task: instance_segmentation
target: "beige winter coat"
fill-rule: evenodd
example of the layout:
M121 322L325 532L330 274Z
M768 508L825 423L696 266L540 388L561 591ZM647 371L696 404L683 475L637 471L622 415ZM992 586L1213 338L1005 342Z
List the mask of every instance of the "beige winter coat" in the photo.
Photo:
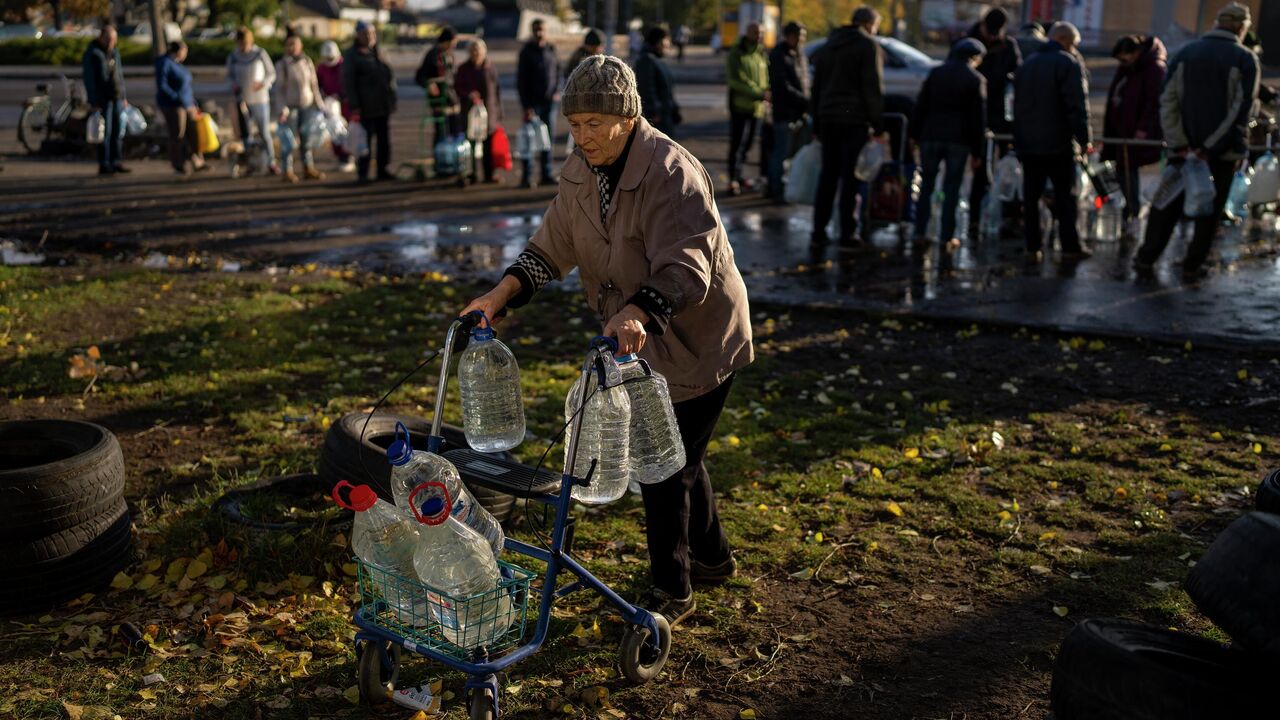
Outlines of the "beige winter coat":
M625 166L603 225L601 219L598 181L579 150L574 152L564 164L557 193L529 247L547 260L560 280L577 266L589 305L596 310L602 326L644 285L654 289L672 304L672 319L664 334L650 333L640 356L668 380L673 402L691 399L714 389L732 373L754 360L747 293L714 200L712 180L702 165L691 153L639 118Z
M318 84L317 74L313 62L304 54L297 58L287 55L279 60L276 65L276 83L273 88L274 109L278 112L286 108L301 108L318 107L322 97Z

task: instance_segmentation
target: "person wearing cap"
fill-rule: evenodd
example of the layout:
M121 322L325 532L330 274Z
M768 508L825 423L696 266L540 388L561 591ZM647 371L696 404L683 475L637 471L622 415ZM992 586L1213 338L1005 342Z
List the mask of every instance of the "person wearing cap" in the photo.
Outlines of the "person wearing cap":
M880 13L868 5L854 11L851 24L835 29L813 59L815 68L810 103L814 127L814 139L821 141L822 167L814 205L814 221L811 245L824 248L829 242L826 229L832 215L837 189L840 195L840 246L846 250L855 250L863 244L858 237L855 217L858 183L854 173L858 155L873 133L877 142L888 142L888 135L884 133L884 88L882 52L875 37L880 21Z
M1015 79L1015 101L1014 146L1023 169L1023 219L1028 257L1033 260L1042 257L1042 229L1040 225L1040 204L1047 180L1053 184L1053 212L1058 223L1063 262L1083 260L1092 254L1081 245L1077 227L1078 193L1076 186L1077 156L1093 152L1086 74L1076 48L1081 40L1078 30L1071 23L1057 22L1050 28L1048 40L1033 57L1023 64Z
M376 28L360 20L356 26L355 42L344 57L342 81L344 94L352 114L352 120L360 124L367 134L369 148L373 148L376 142L377 156L376 177L379 181L394 178L389 169L391 154L389 131L389 117L396 111L397 95L393 70L378 54ZM357 159L357 182L368 182L372 156L371 152Z
M459 108L460 102L455 86L455 66L453 52L456 36L455 30L447 25L440 30L435 43L426 53L415 74L415 83L426 91L429 114L433 116L442 115L446 116L447 134L454 135L461 131Z
M983 43L985 51L982 61L977 69L986 79L987 95L990 100L987 104L987 128L998 134L1009 134L1013 132L1012 124L1005 119L1004 102L1006 88L1024 60L1019 43L1007 36L1008 15L1002 8L993 8L986 13L982 19L972 27L968 36ZM969 200L971 208L980 208L990 182L991 168L987 168L985 152L979 157L979 166L974 169ZM970 237L976 237L979 213L973 212L970 216ZM1002 155L1008 148L1008 142L1001 142L996 144L997 156Z
M1216 188L1212 214L1194 220L1193 238L1188 244L1182 270L1184 279L1195 280L1202 276L1217 229L1220 225L1237 163L1248 155L1248 125L1259 91L1260 66L1257 56L1240 42L1252 23L1249 8L1234 2L1219 10L1214 30L1183 47L1171 61L1160 101L1162 127L1171 162L1180 162L1191 154L1207 162ZM1134 260L1139 275L1150 273L1181 218L1183 202L1180 194L1162 209L1152 206L1143 243Z
M324 41L319 50L320 62L316 67L317 79L325 104L335 98L339 103L340 113L345 120L350 121L350 112L345 103L342 82L343 57L337 43L333 41ZM333 152L339 163L340 172L355 172L355 160L343 146L335 142L331 145Z
M1112 54L1120 63L1109 88L1104 116L1103 133L1104 137L1155 141L1163 138L1160 123L1160 96L1167 70L1165 47L1159 38L1128 34L1117 41ZM1101 159L1115 163L1125 199L1124 218L1127 223L1122 235L1132 240L1141 205L1140 167L1157 163L1163 153L1159 146L1133 146L1122 144L1107 144L1102 148Z
M642 113L658 131L670 135L682 120L680 109L674 95L674 82L672 74L664 59L669 47L667 31L659 25L648 29L645 34L645 42L635 63L634 69L641 101Z
M1020 56L1025 60L1038 50L1047 39L1044 26L1040 23L1033 21L1025 24L1021 27L1016 38Z
M592 29L585 34L582 45L572 53L564 68L564 77L566 81L578 64L589 57L603 54L603 40L598 30Z
M554 144L555 128L554 104L560 100L559 82L560 78L559 63L554 46L547 41L545 26L543 20L536 20L531 24L532 37L522 48L518 56L517 69L517 90L526 123L538 117L545 123ZM539 159L541 182L549 184L553 181L551 165L551 150L542 151ZM522 158L522 188L532 188L537 184L533 177L533 158Z
M986 51L981 42L966 37L955 44L946 62L931 71L922 86L910 125L911 135L920 145L922 178L919 204L916 209L915 232L917 237L924 237L931 217L931 201L940 164L945 164L946 171L943 183L944 201L941 213L939 241L946 243L955 237L955 217L966 166L978 167L983 152L986 124L986 80L976 69Z
M641 104L633 71L617 57L597 56L584 60L565 85L562 108L578 146L565 162L557 193L532 239L495 288L468 304L463 313L478 310L495 319L503 307L520 308L551 280L565 278L575 269L604 335L617 339L620 355L636 353L667 379L686 455L687 466L666 481L642 486L653 587L641 598L641 605L666 617L673 626L696 609L691 584L723 582L735 573L736 565L718 515L715 496L703 459L736 373L754 359L747 294L715 202L712 179L700 161L679 144L655 130L641 114Z
M773 150L769 158L767 195L776 203L784 205L783 190L783 171L785 162L791 155L791 140L794 129L803 122L808 113L810 100L810 83L807 58L802 50L807 29L792 20L783 27L782 41L775 45L769 56L769 82L772 94L772 126L768 131L773 133Z

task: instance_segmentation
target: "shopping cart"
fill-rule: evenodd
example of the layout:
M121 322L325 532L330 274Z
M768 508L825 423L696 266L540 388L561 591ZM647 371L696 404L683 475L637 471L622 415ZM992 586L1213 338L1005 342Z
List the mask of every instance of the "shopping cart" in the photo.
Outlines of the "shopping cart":
M438 592L414 578L406 578L357 560L359 605L354 615L359 694L369 704L385 700L398 678L403 650L408 650L467 674L467 699L471 720L493 720L499 716L497 674L535 653L547 638L553 601L585 588L597 592L613 607L627 624L619 649L622 674L633 682L644 683L658 676L668 657L672 633L666 618L629 603L569 556L573 523L570 516L571 492L576 485L589 485L596 461L580 478L574 465L581 424L574 421L567 436L567 463L561 476L468 449L447 450L444 456L456 465L467 484L477 484L550 506L555 512L554 525L545 545L534 545L506 537L505 553L525 556L546 563L540 586L534 582L536 574L513 563L499 562L503 578L496 589L461 599ZM437 452L442 447L441 425L451 357L465 348L470 332L484 317L476 312L452 321L446 335L428 451ZM597 386L614 387L623 382L613 355L618 346L612 338L594 338L583 362L582 407ZM442 607L509 606L497 623L483 623L492 629L487 634L448 638L436 618ZM537 614L533 638L525 643L530 598L536 599ZM566 571L576 577L566 585L558 585L558 576Z
M878 228L897 226L901 229L914 220L917 195L919 189L918 168L909 149L909 119L903 113L884 113L886 124L890 122L897 123L899 131L896 135L899 141L891 159L882 166L875 178L860 184L861 204L861 226L865 240Z

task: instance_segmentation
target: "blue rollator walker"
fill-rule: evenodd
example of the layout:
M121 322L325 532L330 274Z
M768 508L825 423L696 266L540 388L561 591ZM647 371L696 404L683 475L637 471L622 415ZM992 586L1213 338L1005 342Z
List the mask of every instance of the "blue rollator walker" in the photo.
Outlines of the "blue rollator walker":
M556 521L546 547L506 538L504 551L534 558L547 564L540 587L533 585L534 573L504 561L499 563L503 580L496 589L466 598L454 598L429 588L416 578L405 578L357 559L360 602L354 615L360 696L366 703L384 702L398 678L402 647L470 675L466 683L471 720L494 720L499 717L497 674L537 652L547 638L553 602L583 588L593 590L609 602L628 625L620 645L620 664L623 675L639 685L658 676L667 660L672 637L667 619L627 602L568 555L574 522L570 515L572 488L589 485L597 460L582 478L575 475L574 465L581 428L577 419L569 431L566 467L560 477L494 455L463 448L446 451L443 456L455 464L467 485L479 485L554 507ZM428 452L439 452L444 442L441 426L451 355L463 351L471 330L484 318L478 311L452 321L446 336ZM622 385L622 375L613 357L618 345L612 338L594 338L583 363L582 407L596 388ZM446 633L438 619L442 613L460 615L477 605L499 613L505 622L484 622L475 633ZM524 643L529 596L538 598L537 622L533 638ZM565 570L576 577L566 585L558 585L558 578Z

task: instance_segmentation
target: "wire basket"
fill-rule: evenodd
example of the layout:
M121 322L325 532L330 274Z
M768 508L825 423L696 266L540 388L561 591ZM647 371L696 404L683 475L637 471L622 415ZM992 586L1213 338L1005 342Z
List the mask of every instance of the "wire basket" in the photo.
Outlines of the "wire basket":
M465 662L486 656L491 658L521 643L526 631L528 598L533 572L499 560L502 579L494 589L466 597L457 597L440 592L416 579L410 579L357 559L360 615L365 620L414 644L417 651L432 650Z

